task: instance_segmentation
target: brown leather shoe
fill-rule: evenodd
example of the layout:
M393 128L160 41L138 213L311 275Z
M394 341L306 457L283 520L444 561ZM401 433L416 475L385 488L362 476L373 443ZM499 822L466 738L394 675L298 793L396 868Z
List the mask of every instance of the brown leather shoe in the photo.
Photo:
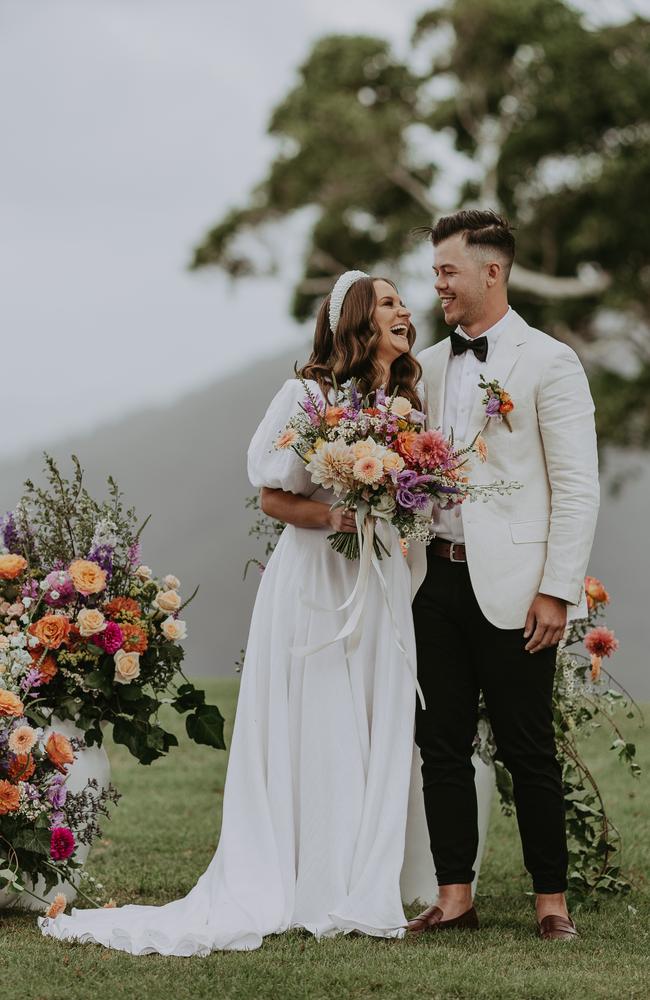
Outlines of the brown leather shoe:
M543 918L538 924L538 935L543 940L573 940L580 936L572 919L559 915L551 914Z
M478 915L473 905L469 910L455 918L447 920L442 919L444 915L442 909L436 905L432 905L407 923L407 931L414 934L418 934L427 931L440 931L450 929L456 929L479 930L479 925Z

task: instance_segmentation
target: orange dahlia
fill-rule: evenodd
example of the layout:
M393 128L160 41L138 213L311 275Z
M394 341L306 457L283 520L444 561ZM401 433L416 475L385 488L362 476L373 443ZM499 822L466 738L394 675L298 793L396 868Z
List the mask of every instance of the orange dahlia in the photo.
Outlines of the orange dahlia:
M71 744L68 738L62 734L56 732L52 732L49 737L46 744L46 750L48 757L52 763L61 773L66 774L66 765L74 763L74 755Z
M139 625L128 623L121 623L120 627L123 637L123 642L122 649L128 652L133 652L144 653L148 647L148 638L143 628Z
M14 812L18 809L20 798L20 793L18 787L3 779L0 782L0 815Z
M7 771L10 780L15 782L22 781L29 781L35 770L35 764L32 755L24 753L16 755L9 763Z
M114 618L118 618L124 614L132 615L138 618L141 617L142 609L138 601L128 597L115 597L103 607L104 615Z

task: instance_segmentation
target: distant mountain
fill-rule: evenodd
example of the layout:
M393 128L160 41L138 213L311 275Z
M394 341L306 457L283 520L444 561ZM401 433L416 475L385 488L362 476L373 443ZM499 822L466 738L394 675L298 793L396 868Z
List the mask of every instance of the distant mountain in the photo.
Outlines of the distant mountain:
M246 643L249 619L258 579L255 568L242 583L243 565L250 554L262 554L254 539L247 537L252 514L244 508L244 498L254 492L246 477L246 447L275 390L292 372L296 352L250 366L244 373L227 377L170 405L138 413L88 434L81 432L69 440L46 448L68 469L70 453L77 453L86 471L88 486L94 494L102 491L107 473L112 473L141 517L153 514L143 536L143 558L159 575L171 572L180 577L185 596L199 583L199 595L187 610L188 634L186 668L193 676L231 675L240 650ZM650 461L645 455L635 459L637 474L616 501L604 488L599 528L589 571L604 580L613 597L608 621L620 637L621 649L611 664L616 674L639 699L650 700L650 678L647 633L647 588L649 556L647 512L650 495ZM13 507L26 477L37 478L43 462L39 452L0 464L0 512ZM608 474L621 470L612 459Z

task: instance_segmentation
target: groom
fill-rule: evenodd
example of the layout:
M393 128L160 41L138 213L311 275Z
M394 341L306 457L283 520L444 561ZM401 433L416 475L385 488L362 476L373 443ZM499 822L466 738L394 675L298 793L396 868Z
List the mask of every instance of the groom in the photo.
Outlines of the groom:
M524 860L534 886L539 936L545 939L574 938L577 932L566 908L567 852L562 779L554 742L552 696L557 647L569 617L582 615L583 581L595 529L599 499L594 409L586 377L576 354L566 345L533 328L508 305L507 282L516 247L509 222L492 212L472 210L441 218L430 232L434 250L435 286L452 335L419 355L427 396L428 423L468 445L480 431L488 453L484 463L473 462L472 482L519 481L523 486L509 495L436 512L434 523L435 538L428 548L426 575L414 601L419 679L428 708L417 708L416 741L421 751L425 809L439 888L438 902L409 923L411 932L478 926L471 891L478 840L472 745L476 731L479 694L483 693L501 760L511 773Z

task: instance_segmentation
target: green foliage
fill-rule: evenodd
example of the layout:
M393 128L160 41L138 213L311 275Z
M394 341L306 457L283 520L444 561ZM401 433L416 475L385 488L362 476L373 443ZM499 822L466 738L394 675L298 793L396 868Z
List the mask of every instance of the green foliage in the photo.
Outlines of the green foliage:
M650 317L650 259L642 201L650 180L650 73L650 18L636 16L623 24L592 27L567 0L445 0L416 20L410 54L401 62L385 40L376 37L335 35L318 40L299 69L298 81L271 114L268 132L278 140L277 154L245 206L231 211L207 234L196 251L192 266L217 265L236 278L259 272L250 251L251 235L308 208L311 221L301 278L294 290L292 313L301 320L308 316L342 270L355 267L400 275L414 249L412 230L442 213L435 196L437 180L454 190L457 166L434 140L446 136L475 179L461 185L455 208L474 203L506 211L517 223L517 261L527 272L511 278L511 299L531 323L576 347L593 376L601 440L646 448L650 434L647 382ZM608 316L618 330L611 354L596 350ZM428 336L441 337L446 329L437 309ZM580 288L569 291L565 280L578 276ZM537 278L559 279L551 287ZM273 253L266 271L276 267Z

